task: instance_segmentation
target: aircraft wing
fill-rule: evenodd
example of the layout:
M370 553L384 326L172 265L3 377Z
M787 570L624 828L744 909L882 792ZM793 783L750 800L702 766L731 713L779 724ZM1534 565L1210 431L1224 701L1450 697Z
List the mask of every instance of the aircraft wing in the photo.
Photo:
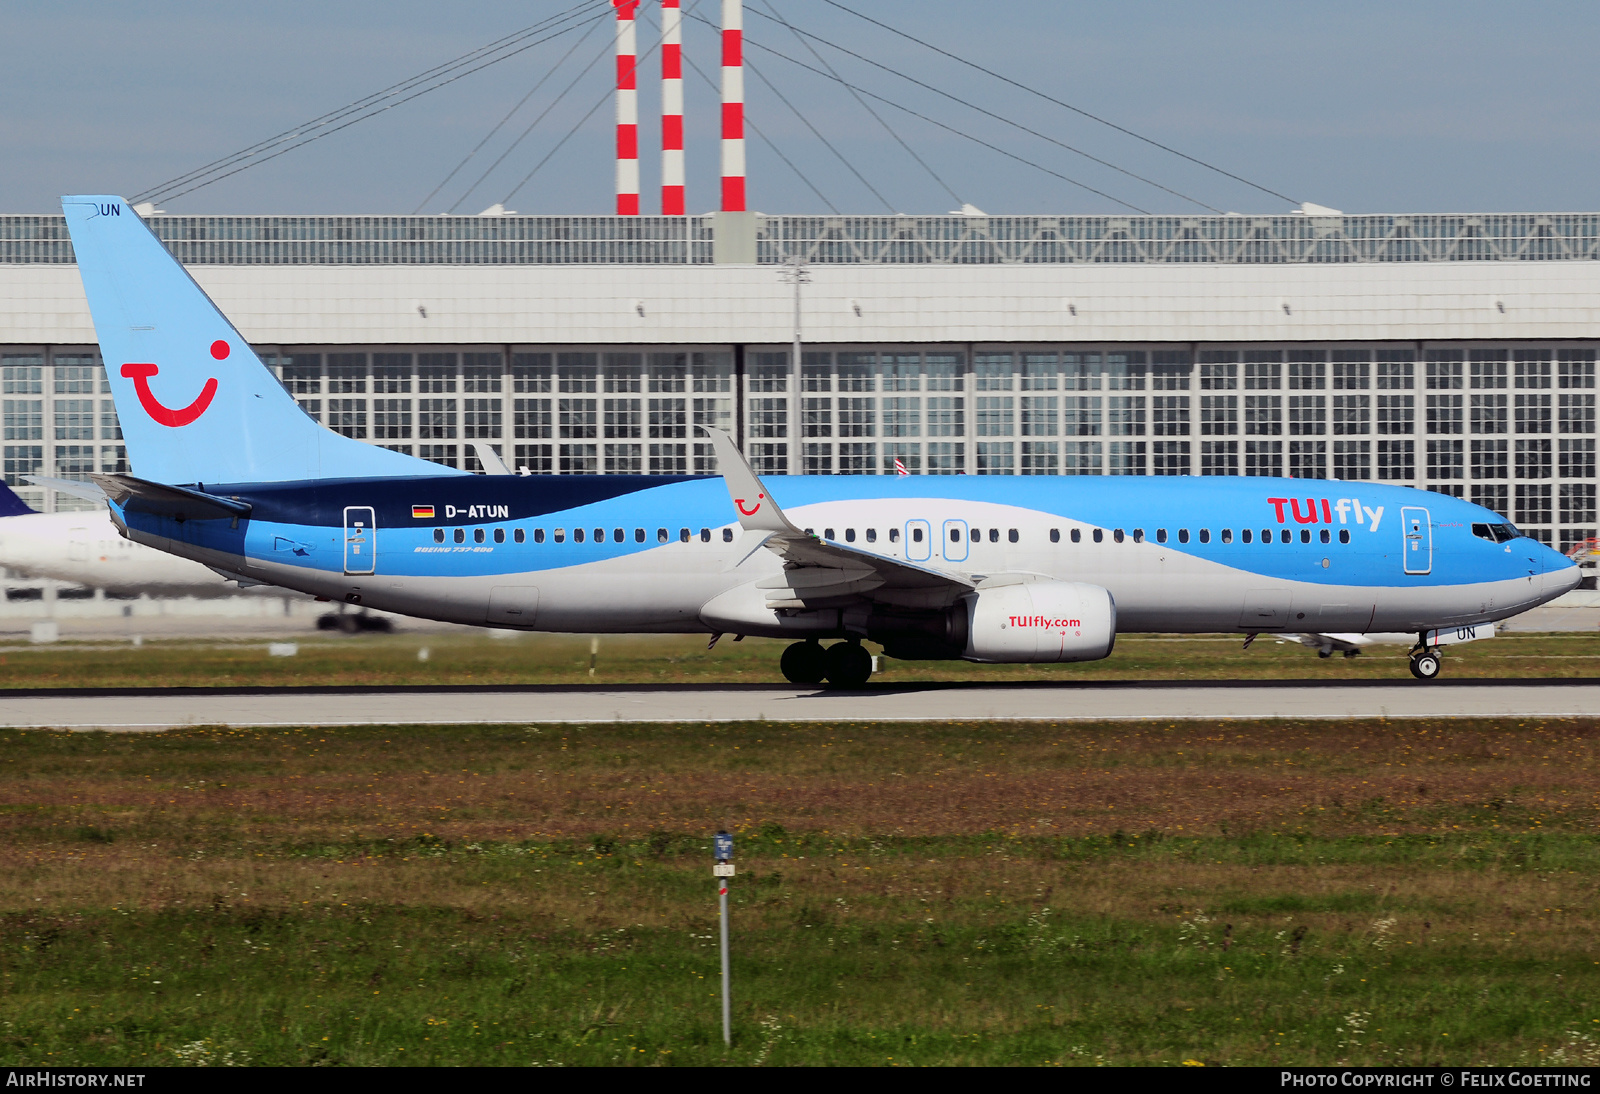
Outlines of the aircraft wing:
M908 607L936 607L948 604L975 587L974 583L960 577L807 534L788 519L726 432L702 426L712 441L723 476L744 532L764 536L761 545L785 560L783 573L757 583L772 609L828 607L859 599L882 601Z

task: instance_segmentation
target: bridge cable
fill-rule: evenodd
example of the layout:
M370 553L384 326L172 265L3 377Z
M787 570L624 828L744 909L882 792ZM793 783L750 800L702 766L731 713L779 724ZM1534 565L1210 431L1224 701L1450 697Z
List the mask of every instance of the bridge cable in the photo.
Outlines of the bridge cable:
M1107 193L945 123L939 121L878 94L856 87L861 94L1014 160L1137 213L1151 215L1150 211ZM745 44L819 75L845 83L842 79L763 44L747 35L744 39ZM701 19L709 25L709 21Z
M535 40L527 42L462 71L458 71L399 98L394 98L425 82L430 75L461 68L486 55L491 47L484 47L460 58L325 115L303 126L292 129L242 150L136 196L158 200L173 200L373 117L572 31L592 20L604 20L606 14L587 17ZM564 13L532 29L544 29L566 17ZM357 115L337 126L330 123L351 114ZM279 144L287 145L268 155L258 155ZM234 164L242 164L220 173L214 172ZM173 188L191 183L174 193ZM520 32L510 38L527 37Z
M555 64L549 68L533 87L489 132L415 208L412 215L417 215L494 136L538 91L592 34L594 30L606 24L604 20L595 20L586 32L575 41Z
M133 200L161 193L174 186L182 185L211 171L231 164L254 153L362 108L383 97L404 90L474 57L480 57L531 33L535 33L565 18L587 5L579 4L542 22L518 31L402 81L285 131L134 195Z
M958 206L964 205L963 200L927 162L911 148L909 144L852 88L840 78L829 62L823 58L805 37L782 17L766 0L762 0L770 13L764 17L774 20L789 29L795 37L832 76L848 89L859 105L871 115L889 134L945 191Z
M1043 140L1152 187L1163 191L1199 207L1220 215L1222 211L1202 201L1066 143L978 105L820 36L785 23L797 36L803 35L918 86L942 96L972 110ZM757 15L767 18L762 12L756 11Z
M602 45L600 50L573 78L568 84L525 128L522 132L462 194L450 207L448 212L453 214L467 199L533 131L549 114L559 106L578 83L605 57L611 53L614 43L608 38Z
M1167 145L1017 81L855 10L835 0L822 0L827 4L985 74L1091 120L1202 167L1293 205L1301 204L1290 197Z
M798 166L785 155L781 148L758 127L747 115L744 124L763 141L795 174L830 211L836 215L840 212L827 197ZM810 123L751 65L746 61L746 67L784 102L797 117L810 128ZM717 83L688 56L684 56L684 60L713 92L719 91ZM893 208L885 202L886 207ZM846 160L846 167L850 166ZM812 132L817 133L813 127Z

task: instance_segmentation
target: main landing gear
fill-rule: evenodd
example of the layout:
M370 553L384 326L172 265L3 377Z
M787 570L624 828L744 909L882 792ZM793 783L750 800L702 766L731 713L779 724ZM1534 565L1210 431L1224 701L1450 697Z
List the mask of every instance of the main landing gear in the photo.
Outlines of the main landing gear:
M816 640L797 642L786 648L781 657L780 667L786 679L795 684L817 684L825 680L836 688L857 688L863 686L872 675L872 656L853 638L824 649Z
M1430 682L1437 679L1442 669L1442 660L1437 649L1419 645L1410 653L1409 666L1411 674L1420 681Z

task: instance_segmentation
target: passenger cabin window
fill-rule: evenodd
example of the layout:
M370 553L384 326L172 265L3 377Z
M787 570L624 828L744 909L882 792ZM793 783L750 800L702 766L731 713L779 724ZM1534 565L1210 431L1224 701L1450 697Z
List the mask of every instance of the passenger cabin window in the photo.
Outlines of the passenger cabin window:
M1070 533L1071 542L1076 543L1081 542L1081 529L1073 528Z
M1104 538L1104 530L1097 528L1093 532L1093 538L1094 542L1099 543L1103 542Z
M1156 543L1165 544L1168 540L1168 531L1164 528L1158 528L1156 532Z
M969 539L973 542L981 542L983 533L981 529L973 528L969 532Z
M643 528L635 528L635 543L644 543L646 540L646 530Z
M1060 530L1056 528L1049 529L1049 540L1053 543L1058 543L1060 540Z
M519 544L525 543L526 539L526 535L525 530L521 528L516 528L513 534L514 541ZM535 536L537 542L542 542L544 537L542 529L537 529Z
M1302 529L1300 535L1300 539L1303 544L1311 542L1311 533L1309 529Z
M691 530L685 527L680 529L679 538L681 543L689 543L691 539Z
M847 528L845 531L845 541L852 543L856 541L856 531L852 528Z
M1231 529L1226 529L1221 530L1220 537L1221 542L1225 544L1233 543L1233 534Z
M1013 528L1008 530L1008 541L1011 543L1015 543L1019 542L1019 529Z
M1143 543L1145 539L1145 534L1143 528L1135 528L1132 533L1132 538L1135 543Z
M626 541L625 529L617 528L614 531L614 542L622 543Z
M605 542L605 532L603 528L596 528L594 531L594 542L601 543Z
M702 528L700 531L700 539L702 543L707 543L711 542L711 530L708 528Z
M1350 533L1348 529L1341 529L1339 533L1339 542L1342 544L1348 544L1350 541Z
M561 528L557 528L553 530L553 541L558 544L563 543L565 538L565 530Z
M473 538L475 543L481 544L485 542L485 530L481 528L476 528L473 533Z
M722 529L722 538L724 542L732 542L734 538L733 530L730 526Z
M454 529L453 537L454 543L465 543L465 529L458 527Z
M919 527L912 529L912 535L913 541L919 543L923 541L923 529Z
M898 542L900 537L900 532L898 528L890 528L888 534L889 540L892 544ZM920 530L917 535L917 538L920 542Z
M950 531L950 538L952 542L959 542L961 537L960 528L952 528Z
M493 532L493 539L496 544L503 544L505 541L505 530L502 528L496 528Z
M1209 544L1211 537L1209 529L1203 528L1198 531L1198 539L1201 544Z
M1320 530L1320 542L1324 544L1330 543L1331 539L1331 535L1330 530L1326 529Z
M1000 541L1000 533L999 529L992 529L989 530L989 542L996 543Z
M1177 535L1178 541L1181 544L1185 544L1189 542L1190 537L1188 529L1180 528Z
M657 539L658 543L665 543L669 542L670 536L669 530L663 527L657 529Z
M443 528L435 528L433 531L433 541L436 543L443 543L445 540L445 533Z
M1242 543L1249 544L1252 542L1252 532L1249 528L1241 530L1240 534Z
M1292 532L1287 529L1282 530L1280 538L1282 543L1287 544L1292 542Z
M573 541L576 543L583 543L585 540L585 530L581 528L575 528L573 532Z
M823 538L827 540L836 540L835 530L832 528L825 528Z
M865 538L867 543L875 543L877 540L877 531L873 528L869 528L865 530Z
M1124 529L1118 528L1113 531L1113 540L1117 543L1124 543Z

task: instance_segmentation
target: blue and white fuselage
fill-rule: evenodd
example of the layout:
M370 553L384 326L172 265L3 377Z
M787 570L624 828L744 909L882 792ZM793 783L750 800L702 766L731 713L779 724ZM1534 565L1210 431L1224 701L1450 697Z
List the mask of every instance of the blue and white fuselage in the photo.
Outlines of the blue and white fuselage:
M708 429L721 474L713 478L471 476L331 433L303 413L236 330L119 197L85 196L62 201L135 475L98 475L115 519L129 539L204 563L228 575L383 610L462 623L554 631L706 632L799 637L783 661L790 680L863 681L871 667L859 640L877 640L894 656L1007 662L1091 660L1109 655L1117 632L1419 632L1411 670L1424 679L1438 673L1434 630L1494 622L1544 602L1577 585L1577 567L1487 510L1453 497L1376 484L1254 478L793 476L762 483L728 435ZM843 638L824 655L816 639Z
M980 590L992 581L1045 580L1092 584L1111 591L1119 631L1412 631L1495 621L1526 610L1574 587L1578 571L1564 556L1525 536L1513 535L1493 512L1445 495L1371 484L1254 478L852 477L783 477L767 481L791 521L843 550L917 564ZM206 491L250 504L247 519L183 520L117 507L131 538L253 579L389 611L457 622L545 630L847 634L844 605L761 620L758 582L784 573L784 559L760 546L765 533L742 529L721 478L443 476L400 480L329 480L313 483L204 485ZM515 616L496 606L495 589L514 589L521 608ZM748 587L748 612L727 599ZM926 601L907 609L949 607Z

